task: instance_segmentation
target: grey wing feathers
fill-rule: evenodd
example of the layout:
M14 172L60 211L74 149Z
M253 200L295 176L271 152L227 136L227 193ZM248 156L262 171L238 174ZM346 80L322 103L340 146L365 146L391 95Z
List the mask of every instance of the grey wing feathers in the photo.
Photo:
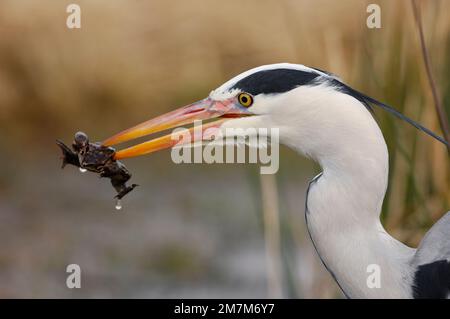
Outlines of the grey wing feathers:
M414 264L419 265L428 263L439 260L450 260L450 210L439 220L433 226L426 234L422 240L418 248L414 257Z
M415 269L413 283L413 298L443 298L441 299L450 298L450 212L447 212L426 234L418 248L413 258L412 265Z

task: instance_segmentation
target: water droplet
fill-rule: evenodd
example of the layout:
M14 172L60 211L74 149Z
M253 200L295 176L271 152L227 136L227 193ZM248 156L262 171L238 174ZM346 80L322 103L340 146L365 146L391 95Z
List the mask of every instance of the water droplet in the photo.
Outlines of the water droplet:
M81 173L85 173L87 170L81 167L80 166L79 170Z
M116 210L121 210L122 208L121 200L119 199L117 199L115 207Z

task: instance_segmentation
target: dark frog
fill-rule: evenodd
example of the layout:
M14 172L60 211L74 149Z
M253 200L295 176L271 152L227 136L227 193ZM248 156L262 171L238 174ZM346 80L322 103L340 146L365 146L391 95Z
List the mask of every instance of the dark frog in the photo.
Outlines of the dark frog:
M76 132L72 145L72 149L57 139L57 144L61 149L63 154L62 159L62 169L68 164L73 165L86 170L97 173L101 177L109 178L117 193L115 198L120 199L139 185L133 184L127 187L126 182L131 178L131 174L127 169L124 164L114 159L115 149L111 147L104 146L99 143L90 143L87 135L82 132Z

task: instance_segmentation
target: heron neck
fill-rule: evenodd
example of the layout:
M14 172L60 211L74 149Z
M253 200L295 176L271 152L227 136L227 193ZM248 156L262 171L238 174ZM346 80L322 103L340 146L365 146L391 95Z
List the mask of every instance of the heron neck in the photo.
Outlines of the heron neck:
M411 295L409 286L410 278L409 262L414 250L404 245L389 235L382 226L379 217L388 179L388 155L385 142L380 132L373 132L370 140L364 141L364 135L354 137L352 148L343 147L341 152L317 159L323 169L323 174L311 184L308 192L306 217L308 229L315 247L326 267L332 274L346 295L353 298L405 298ZM380 269L380 287L368 287L367 281L376 278L370 277L372 269ZM365 150L361 152L355 152L354 149Z

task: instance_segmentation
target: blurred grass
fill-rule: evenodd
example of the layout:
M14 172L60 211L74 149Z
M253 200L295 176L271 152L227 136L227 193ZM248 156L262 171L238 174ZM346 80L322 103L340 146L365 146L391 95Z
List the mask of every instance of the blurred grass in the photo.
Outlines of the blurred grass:
M140 121L206 96L209 91L237 73L262 64L281 62L301 63L334 72L353 87L395 107L403 113L441 134L421 56L419 41L409 0L378 1L382 9L382 29L366 29L366 8L370 1L348 0L339 2L330 0L202 1L105 1L77 0L82 9L82 30L68 30L65 25L67 1L23 1L5 0L0 3L0 147L2 152L0 178L0 201L20 201L23 196L20 189L28 175L41 176L38 171L41 164L56 156L55 137L70 141L75 130L83 130L99 140ZM385 224L395 237L411 245L416 245L430 225L450 208L450 167L445 147L411 127L377 110L376 115L388 144L390 155L390 181L382 215ZM290 150L282 149L281 168L278 178L280 190L282 241L285 268L293 269L298 260L293 252L308 239L303 235L303 203L298 195L316 168ZM450 2L443 0L428 0L421 3L424 30L433 70L445 108L450 113ZM335 288L325 273L312 268L310 276L301 273L293 275L304 279L290 288L293 296L335 296ZM146 266L177 273L180 265L187 265L181 276L197 276L195 269L204 269L194 261L188 260L175 244L166 254L155 253L159 261L142 261ZM174 167L167 162L167 156L159 155L151 160L155 181L171 176L170 185L180 185L178 178L166 172ZM180 209L185 214L195 207L206 211L216 208L221 199L211 200L205 196L194 199L190 194ZM190 167L183 171L183 180L190 181L200 174L213 174L202 167ZM51 205L38 198L21 208L31 214ZM231 171L217 164L214 169L219 179ZM257 185L257 174L250 173L246 177L253 186ZM149 158L131 161L137 166L150 162ZM0 255L0 266L7 264L8 256ZM70 194L58 200L71 204ZM253 194L255 207L260 205L258 195ZM308 278L314 278L315 284L306 285ZM238 187L231 182L229 187Z

